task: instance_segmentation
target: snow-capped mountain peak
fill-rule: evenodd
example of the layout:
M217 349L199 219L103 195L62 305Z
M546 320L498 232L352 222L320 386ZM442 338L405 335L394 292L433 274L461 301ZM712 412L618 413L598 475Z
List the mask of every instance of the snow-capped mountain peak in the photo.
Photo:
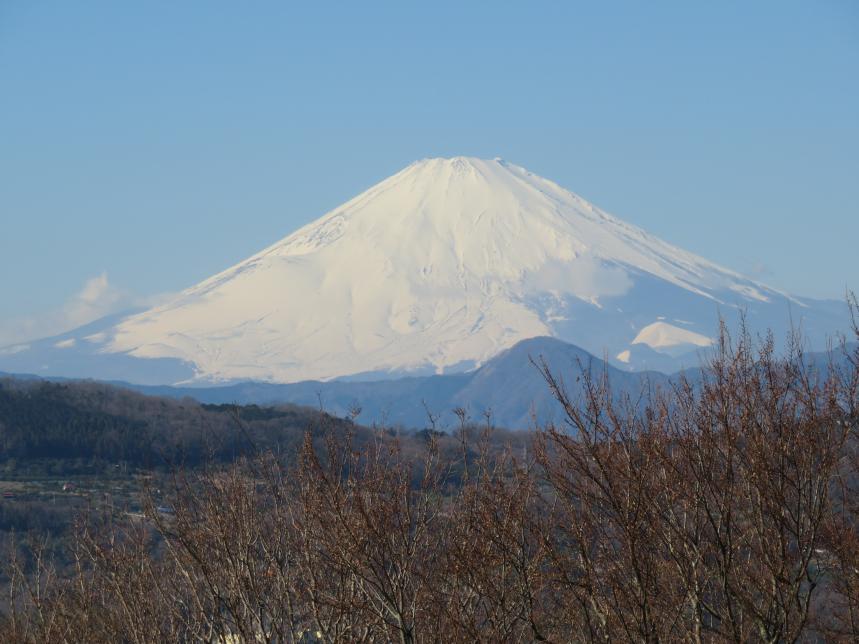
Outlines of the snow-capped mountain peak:
M673 355L704 346L715 331L718 313L744 308L760 313L765 324L786 315L788 304L802 308L805 304L667 243L607 213L559 185L505 161L458 157L419 160L246 260L190 288L163 305L129 317L102 332L93 349L103 354L177 359L193 365L195 381L225 381L247 379L282 382L397 373L444 372L474 368L526 337L555 336L599 355L624 353L628 363L633 343Z

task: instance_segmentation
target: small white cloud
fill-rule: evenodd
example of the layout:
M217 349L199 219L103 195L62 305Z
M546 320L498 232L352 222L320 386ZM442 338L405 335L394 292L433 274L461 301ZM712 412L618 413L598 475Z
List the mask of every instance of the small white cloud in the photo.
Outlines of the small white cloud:
M25 351L29 349L31 345L24 344L20 344L0 349L0 355L11 355Z
M75 346L76 342L76 338L72 338L60 341L59 341L53 345L57 348L71 348Z
M110 283L107 273L104 272L85 281L81 289L69 298L61 308L38 316L23 316L5 321L0 321L0 347L17 344L36 339L54 336L91 322L107 315L130 309L151 306L163 301L170 296L165 294L145 297L137 296ZM73 339L56 343L58 348L68 348L75 345ZM86 339L95 342L101 341L95 335Z
M110 284L106 271L100 275L86 281L82 289L66 303L63 310L64 316L71 328L82 325L109 314L128 307L131 299L128 294Z
M624 295L634 285L626 271L618 266L609 265L588 254L581 254L568 261L553 260L545 263L536 271L526 274L523 282L528 288L550 292L569 294L598 306L599 298Z

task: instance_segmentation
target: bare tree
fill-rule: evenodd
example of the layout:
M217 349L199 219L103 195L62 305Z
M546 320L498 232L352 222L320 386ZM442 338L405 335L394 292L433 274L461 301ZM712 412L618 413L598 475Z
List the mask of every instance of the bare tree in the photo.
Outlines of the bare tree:
M442 450L438 433L429 430L407 444L400 433L381 429L358 440L354 423L310 428L296 459L261 450L228 466L173 471L169 490L146 494L143 518L106 507L82 517L72 546L72 568L61 573L53 566L47 542L35 540L9 550L7 611L0 628L2 642L148 642L179 641L236 642L615 641L774 642L816 639L856 641L859 631L859 351L845 341L826 366L809 362L797 337L778 356L772 338L753 339L742 329L735 339L723 328L712 358L703 367L661 390L645 389L637 399L615 395L605 373L581 369L571 389L543 363L538 365L564 413L562 421L539 430L521 460L490 423L478 428L459 409L460 426Z

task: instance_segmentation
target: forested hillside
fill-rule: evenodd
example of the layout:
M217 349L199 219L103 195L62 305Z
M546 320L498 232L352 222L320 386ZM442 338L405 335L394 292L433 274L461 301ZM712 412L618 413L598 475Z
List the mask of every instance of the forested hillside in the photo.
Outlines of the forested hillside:
M95 473L109 466L120 464L137 468L167 468L181 465L193 468L205 461L228 462L252 448L277 449L294 452L304 431L323 424L337 426L348 422L311 409L291 405L268 407L200 404L192 399L177 400L147 396L112 386L83 382L61 383L0 379L0 467L6 466L7 473Z

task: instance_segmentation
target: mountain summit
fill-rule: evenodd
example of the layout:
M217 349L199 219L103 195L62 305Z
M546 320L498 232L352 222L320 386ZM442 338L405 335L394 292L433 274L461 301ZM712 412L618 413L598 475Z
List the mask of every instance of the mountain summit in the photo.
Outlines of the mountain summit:
M783 328L792 315L810 319L810 331L831 331L831 306L789 296L673 246L610 215L559 185L504 161L457 157L418 161L252 257L188 289L165 304L127 317L80 339L69 333L64 346L83 346L93 355L180 360L194 371L187 380L202 382L256 380L276 382L470 370L527 337L553 336L630 366L656 366L712 344L719 316L743 310L755 325Z

